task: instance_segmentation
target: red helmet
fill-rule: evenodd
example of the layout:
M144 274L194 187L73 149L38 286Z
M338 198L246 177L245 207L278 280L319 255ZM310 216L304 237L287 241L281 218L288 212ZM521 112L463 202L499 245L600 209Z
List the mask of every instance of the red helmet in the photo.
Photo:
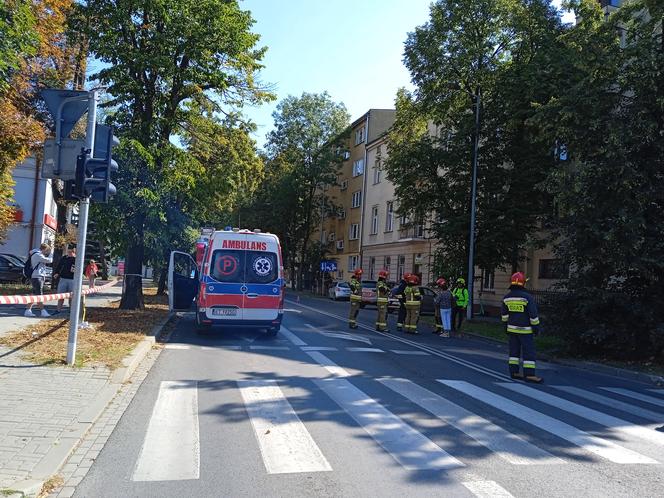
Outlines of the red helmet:
M360 268L356 269L355 269L353 273L354 276L359 277L363 274L363 270Z
M527 280L523 272L515 272L511 277L511 285L525 286L526 280Z
M407 282L408 282L409 279L411 275L411 273L407 272L403 274L402 279L403 280Z
M440 287L441 287L446 284L446 279L442 277L441 277L436 280L436 285Z
M407 282L411 284L416 285L419 283L419 279L417 275L413 274L408 274Z
M381 278L387 278L389 274L387 270L381 270L380 272L379 270L378 277Z

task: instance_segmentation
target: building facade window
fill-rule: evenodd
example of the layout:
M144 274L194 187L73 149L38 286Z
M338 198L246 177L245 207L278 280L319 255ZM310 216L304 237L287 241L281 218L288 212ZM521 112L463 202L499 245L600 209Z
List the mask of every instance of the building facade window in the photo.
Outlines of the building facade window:
M341 219L345 219L346 217L346 212L343 208L339 210L338 214L338 218Z
M342 180L340 184L340 190L344 191L345 190L348 188L348 180Z
M340 251L344 249L344 241L343 239L336 241L336 249Z
M364 171L364 159L359 159L353 162L353 177L356 177L362 175Z
M495 272L490 270L482 269L482 284L481 291L494 291L495 281Z
M406 260L405 255L399 255L397 261L397 279L399 282L402 278L404 274L405 268L405 262Z
M562 279L569 276L569 267L563 263L560 259L541 259L539 262L539 279Z
M361 205L362 192L361 191L357 191L352 194L352 208L359 208Z
M371 234L374 235L378 233L379 221L379 212L378 214L379 209L378 206L374 206L373 208L372 206L371 223Z
M424 238L425 231L424 230L424 224L420 223L419 223L415 225L414 230L414 237L417 238Z
M355 240L359 239L359 223L354 223L350 225L349 232L349 240Z
M353 271L358 268L359 261L359 256L355 255L348 257L348 267L349 271Z
M376 258L372 256L369 260L369 279L374 281L375 275Z
M383 266L389 273L391 270L391 256L384 256L384 266Z
M355 131L355 145L360 145L358 144L364 143L366 133L365 126L362 126L362 127Z
M394 227L394 204L391 200L387 202L386 215L386 220L385 231L388 232L392 232Z

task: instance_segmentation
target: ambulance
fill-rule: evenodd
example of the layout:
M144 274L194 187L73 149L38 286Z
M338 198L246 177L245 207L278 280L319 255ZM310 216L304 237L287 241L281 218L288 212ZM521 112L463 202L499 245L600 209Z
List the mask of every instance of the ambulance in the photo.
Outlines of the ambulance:
M281 249L278 237L273 234L228 227L222 230L203 229L196 245L196 261L186 252L173 251L170 256L168 279L169 307L171 311L190 311L195 304L197 330L204 330L216 325L224 327L252 327L266 329L269 334L276 335L282 322L285 289Z

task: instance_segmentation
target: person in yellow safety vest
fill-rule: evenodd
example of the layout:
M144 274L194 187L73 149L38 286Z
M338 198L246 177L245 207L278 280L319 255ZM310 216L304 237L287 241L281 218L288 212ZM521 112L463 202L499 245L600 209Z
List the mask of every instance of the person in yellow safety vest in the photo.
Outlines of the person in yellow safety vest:
M404 291L406 311L405 328L405 333L418 334L417 328L417 324L419 317L421 302L420 303L421 297L418 286L419 280L417 276L411 274L407 281L407 285Z
M501 317L506 329L509 339L509 357L508 362L510 375L514 379L524 379L529 382L540 383L544 380L536 375L534 335L538 334L540 323L536 304L532 295L524 289L526 281L525 275L521 272L517 272L512 275L510 289L503 299L501 310ZM521 356L523 357L523 374L519 373L520 368L519 364Z
M456 331L459 337L463 337L461 330L462 323L466 315L469 298L468 290L465 286L466 282L464 278L457 278L456 287L451 291L455 301L452 313L452 331Z
M356 269L353 274L349 283L351 291L350 300L349 328L353 329L357 329L357 318L360 307L362 297L361 296L362 289L360 279L363 273L362 269Z
M376 324L376 331L388 331L387 316L390 289L386 282L389 273L385 270L381 270L378 275L378 280L376 288L377 298L377 311L378 309Z

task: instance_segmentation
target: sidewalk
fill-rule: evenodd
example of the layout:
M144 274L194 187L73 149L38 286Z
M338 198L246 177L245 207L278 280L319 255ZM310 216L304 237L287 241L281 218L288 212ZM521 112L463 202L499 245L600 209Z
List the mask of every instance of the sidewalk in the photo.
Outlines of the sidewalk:
M2 394L0 398L0 496L11 495L11 491L19 491L28 496L36 495L44 482L56 473L69 454L74 450L93 423L112 400L154 344L155 327L152 337L146 337L123 363L122 367L114 371L104 366L73 368L66 366L40 365L25 360L19 348L0 347L0 383ZM0 336L35 323L41 319L22 317L24 306L2 306L0 310ZM115 286L105 289L99 294L87 298L87 307L106 307L111 302L120 298L122 287L120 282ZM68 318L68 312L57 317Z

